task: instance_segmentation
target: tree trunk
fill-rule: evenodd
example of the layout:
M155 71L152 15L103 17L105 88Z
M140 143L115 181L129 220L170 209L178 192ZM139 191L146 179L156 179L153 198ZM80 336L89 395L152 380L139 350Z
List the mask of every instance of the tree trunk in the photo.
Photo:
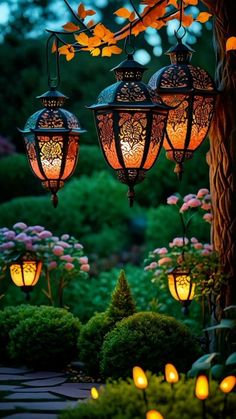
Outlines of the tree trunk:
M210 132L210 151L208 157L208 162L210 166L210 183L213 205L213 212L214 218L212 230L212 238L215 249L219 252L224 272L229 277L227 285L223 290L220 298L218 302L221 310L225 307L236 303L236 51L230 51L226 53L226 41L228 37L236 35L236 27L235 23L236 9L236 0L216 0L215 3L211 2L215 16L214 29L214 37L217 61L216 74L217 87L220 91L216 103L216 111L213 120Z

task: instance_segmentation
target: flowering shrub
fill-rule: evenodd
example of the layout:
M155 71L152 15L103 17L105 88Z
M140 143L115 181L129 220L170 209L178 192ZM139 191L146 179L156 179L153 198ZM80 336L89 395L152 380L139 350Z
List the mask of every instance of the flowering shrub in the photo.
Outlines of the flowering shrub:
M35 256L43 262L43 274L47 277L48 290L44 291L48 298L53 302L51 287L51 278L58 282L59 290L59 298L62 306L62 296L63 290L67 284L69 279L83 275L91 269L88 262L88 257L83 255L83 246L72 235L64 234L59 237L54 235L43 227L38 225L34 226L28 226L22 222L18 222L10 229L4 227L0 229L0 272L1 276L5 273L10 263L27 254Z
M188 237L188 227L193 217L197 211L201 211L205 222L212 222L211 203L211 198L208 189L202 188L196 194L189 194L182 198L178 195L171 195L167 200L167 204L176 206L179 213L183 229L183 237L176 237L170 242L168 247L157 248L150 252L146 261L145 271L152 271L152 282L167 280L167 274L177 267L181 267L181 269L191 271L191 275L195 283L200 286L197 290L209 295L212 292L218 293L218 285L223 280L220 269L220 265L217 253L214 250L212 245L208 243L200 243L196 237ZM196 292L196 297L200 295Z

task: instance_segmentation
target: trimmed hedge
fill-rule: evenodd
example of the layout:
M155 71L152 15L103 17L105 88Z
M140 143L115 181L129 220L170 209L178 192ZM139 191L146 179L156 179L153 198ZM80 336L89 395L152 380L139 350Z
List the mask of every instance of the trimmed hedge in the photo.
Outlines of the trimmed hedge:
M5 332L0 334L1 346L5 344L7 358L17 364L23 364L35 369L50 369L54 368L59 369L65 366L77 356L77 342L81 326L79 320L64 309L44 306L36 307L23 305L18 307L8 307L0 313L0 331L2 328Z
M193 362L200 354L200 349L188 328L178 321L171 317L151 312L141 312L122 320L117 324L113 330L106 335L101 352L101 372L104 377L111 377L115 379L121 377L129 377L132 373L132 368L136 365L140 365L143 369L147 369L153 372L160 372L165 364L169 362L175 364L179 371L186 372L190 367Z

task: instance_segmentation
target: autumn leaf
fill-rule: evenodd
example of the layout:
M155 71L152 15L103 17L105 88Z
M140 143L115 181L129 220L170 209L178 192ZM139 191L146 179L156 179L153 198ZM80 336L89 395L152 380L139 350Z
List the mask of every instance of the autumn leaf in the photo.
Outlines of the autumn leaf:
M73 46L69 44L65 45L61 46L63 47L58 48L58 49L60 55L64 55L66 56L66 60L69 61L74 58L75 52L75 50Z
M201 23L203 23L207 22L212 15L213 14L211 14L207 12L203 12L199 13L199 14L196 20L197 21Z
M92 56L96 56L100 55L100 51L101 52L99 48L96 48L90 51Z
M233 37L228 38L226 42L226 51L235 50L236 50L236 37L232 36Z
M127 9L123 7L123 8L118 9L115 13L114 11L114 14L120 17L127 19L129 19L129 18L131 14L131 12Z
M64 30L69 31L67 32L71 32L79 30L79 27L72 22L69 22L64 25L63 26Z
M78 16L82 19L84 19L88 16L91 16L97 13L93 10L91 9L87 9L87 11L82 3L81 2L78 8L78 13L77 11Z
M177 9L179 8L178 4L178 0L169 0L168 5L171 5Z
M113 46L104 47L102 50L102 55L103 57L106 56L110 57L112 54L120 54L122 51L122 49L118 47L113 45Z
M51 52L54 53L57 51L57 44L55 38L52 45L52 48Z
M79 35L75 35L75 38L77 42L81 45L87 46L89 42L89 38L88 35L87 35L84 33L80 33Z
M199 0L184 0L184 2L186 5L190 5L195 6L198 4Z

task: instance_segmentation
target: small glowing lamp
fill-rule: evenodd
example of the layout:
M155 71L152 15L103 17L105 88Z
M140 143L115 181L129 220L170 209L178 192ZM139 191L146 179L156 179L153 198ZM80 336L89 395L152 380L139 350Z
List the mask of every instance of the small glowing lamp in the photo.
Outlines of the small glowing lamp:
M183 310L184 314L188 314L188 307L193 299L194 298L195 288L195 283L193 283L190 275L189 272L185 272L178 268L173 270L169 275L168 273L168 284L169 290L173 298L181 302L183 306Z
M178 382L179 380L179 375L176 369L173 364L168 363L168 364L165 365L165 378L168 383L173 384Z
M196 380L195 393L196 397L200 400L205 400L208 398L209 394L209 385L208 378L204 375L199 375Z
M135 386L140 389L146 389L148 385L148 381L144 371L140 367L136 366L133 369L133 378Z
M25 256L10 264L10 272L11 278L15 285L21 288L27 295L37 283L39 279L42 267L42 262L26 254Z
M92 399L97 400L99 398L99 394L97 389L95 388L97 387L92 387L91 390L91 395Z
M146 415L146 419L164 419L162 415L157 411L155 410L151 410L147 412Z
M231 392L235 386L236 382L236 377L232 375L224 378L221 382L219 386L221 391L226 394Z

